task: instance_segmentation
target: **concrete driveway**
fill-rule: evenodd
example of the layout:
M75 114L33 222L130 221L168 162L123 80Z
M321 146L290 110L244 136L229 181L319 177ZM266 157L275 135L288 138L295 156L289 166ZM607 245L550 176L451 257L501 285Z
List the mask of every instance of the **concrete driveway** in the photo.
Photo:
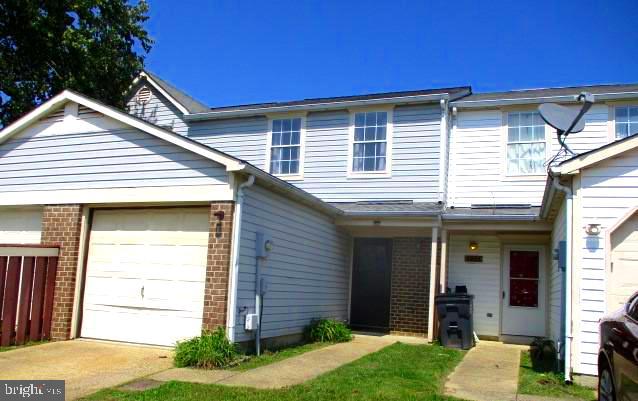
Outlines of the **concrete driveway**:
M71 340L28 347L0 353L0 379L52 379L65 380L66 392L66 399L70 400L85 396L101 389L114 386L167 369L172 366L172 351L168 349L83 340Z

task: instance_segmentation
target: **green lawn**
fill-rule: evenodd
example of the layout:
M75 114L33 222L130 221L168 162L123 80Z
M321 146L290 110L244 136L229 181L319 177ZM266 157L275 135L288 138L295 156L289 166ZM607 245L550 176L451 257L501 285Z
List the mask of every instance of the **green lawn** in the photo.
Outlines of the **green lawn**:
M564 384L564 376L562 373L546 372L538 372L533 369L529 352L522 352L519 379L519 393L551 397L578 398L587 401L595 400L596 396L593 389L575 384L569 385Z
M92 401L149 401L153 400L180 401L210 400L221 401L239 400L244 401L300 401L364 400L375 401L394 400L451 401L456 399L440 395L441 385L444 378L462 358L463 352L435 346L421 345L417 346L397 343L301 385L279 390L260 390L212 385L205 385L175 382L169 382L158 388L141 392L124 392L116 390L104 390L87 398Z
M47 341L32 341L34 342L29 342L25 344L17 346L13 345L13 346L4 347L0 347L0 352L12 351L12 350L33 346L43 344L49 342Z
M295 356L331 345L330 343L324 343L319 342L315 343L311 343L293 346L271 351L266 350L259 356L253 356L243 361L239 364L231 368L231 370L240 371L244 371L267 365Z

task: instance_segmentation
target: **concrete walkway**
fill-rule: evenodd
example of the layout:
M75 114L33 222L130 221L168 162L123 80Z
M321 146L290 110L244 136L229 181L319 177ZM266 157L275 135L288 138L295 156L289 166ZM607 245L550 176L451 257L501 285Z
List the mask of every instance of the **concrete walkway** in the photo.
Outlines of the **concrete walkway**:
M477 346L470 350L445 383L445 394L468 400L479 401L517 401L518 382L520 359L520 352L528 347L513 345L508 345L496 342L480 341Z
M274 389L299 384L381 349L398 341L414 343L425 343L424 339L411 339L395 336L377 336L355 335L355 339L351 342L332 345L327 347L312 351L268 365L242 372L223 370L203 370L184 368L171 369L150 376L146 379L161 381L168 381L172 380L199 383L250 387L262 389Z
M65 380L66 400L72 400L93 393L104 388L116 386L129 381L170 368L172 364L172 351L162 348L138 346L106 342L79 340L72 340L31 346L0 353L0 380Z

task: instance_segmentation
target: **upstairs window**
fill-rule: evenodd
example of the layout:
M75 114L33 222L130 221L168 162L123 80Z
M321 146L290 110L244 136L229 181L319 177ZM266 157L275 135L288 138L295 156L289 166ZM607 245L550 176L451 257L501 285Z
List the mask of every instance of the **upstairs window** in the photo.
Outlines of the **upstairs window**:
M300 173L301 135L301 118L293 118L291 119L276 119L272 121L272 129L270 155L270 173L276 175L296 175Z
M388 112L356 112L354 118L354 130L352 171L355 173L378 172L385 172L387 163L387 128Z
M615 108L615 133L616 139L621 139L634 134L638 133L638 106L620 106Z
M525 175L540 174L544 172L544 164L546 157L546 148L545 125L543 120L538 112L509 112L507 122L508 128L507 151L507 175Z

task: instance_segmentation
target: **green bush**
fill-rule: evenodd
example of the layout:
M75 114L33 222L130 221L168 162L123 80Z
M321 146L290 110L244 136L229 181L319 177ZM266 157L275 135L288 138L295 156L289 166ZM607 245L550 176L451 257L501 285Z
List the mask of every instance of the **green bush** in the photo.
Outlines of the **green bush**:
M174 363L176 367L195 367L208 369L225 367L232 363L238 356L238 352L234 344L227 339L224 328L219 328L213 332L203 332L201 336L177 343L175 351Z
M312 321L306 330L306 335L309 341L316 342L347 342L352 340L352 332L344 323L333 319L321 319Z

